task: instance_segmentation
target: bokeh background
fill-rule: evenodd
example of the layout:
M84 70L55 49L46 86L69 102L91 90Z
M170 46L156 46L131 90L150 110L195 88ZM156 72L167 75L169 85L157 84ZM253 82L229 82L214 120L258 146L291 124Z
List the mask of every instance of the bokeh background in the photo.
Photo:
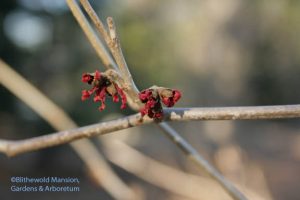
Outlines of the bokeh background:
M98 0L90 2L103 20L109 15L115 19L125 56L135 81L140 89L146 88L155 84L180 89L184 96L176 106L183 107L245 106L262 105L296 104L300 101L299 79L300 69L300 1L289 0L257 1L228 0L224 1L212 0L186 1L131 0L119 1ZM134 113L130 110L120 111L119 106L110 102L107 109L98 113L97 105L91 102L81 102L81 91L86 86L80 82L81 73L104 68L63 0L1 0L0 5L0 57L61 107L81 126ZM190 143L231 180L252 191L264 199L298 200L300 196L300 129L299 120L290 120L242 121L220 121L171 123ZM95 183L86 170L83 163L68 145L60 146L22 155L12 158L0 155L0 199L7 199L105 199L112 199L109 195ZM106 140L113 138L121 140L152 158L187 173L205 177L155 126L151 125L102 136ZM28 107L5 88L0 86L0 137L8 139L22 139L54 132L51 127ZM59 176L73 176L81 178L81 193L10 193L10 176ZM117 174L140 194L140 199L186 199L151 184L117 166L112 164ZM93 142L103 150L103 143L94 137Z

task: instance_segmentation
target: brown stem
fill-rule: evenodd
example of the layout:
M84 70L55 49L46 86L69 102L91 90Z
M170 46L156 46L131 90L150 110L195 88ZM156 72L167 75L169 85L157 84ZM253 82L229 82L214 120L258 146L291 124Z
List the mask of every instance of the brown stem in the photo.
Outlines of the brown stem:
M109 121L64 131L17 141L0 140L0 151L10 156L12 156L26 152L63 144L83 138L89 138L97 135L101 135L128 128L156 122L154 120L146 117L142 118L140 113L114 120ZM196 108L190 108L168 109L163 110L165 114L164 121L180 121L203 120L215 120L260 119L296 118L300 118L300 105L286 105L284 106L267 106L245 107ZM186 141L177 135L176 144L180 147L187 145ZM163 121L160 125L163 129L170 130ZM173 139L174 134L170 135Z
M109 54L106 50L102 43L99 39L90 25L83 14L75 0L66 0L69 7L72 13L79 24L84 33L99 57L102 61L104 65L107 69L114 68L112 69L117 69L117 67L115 63Z

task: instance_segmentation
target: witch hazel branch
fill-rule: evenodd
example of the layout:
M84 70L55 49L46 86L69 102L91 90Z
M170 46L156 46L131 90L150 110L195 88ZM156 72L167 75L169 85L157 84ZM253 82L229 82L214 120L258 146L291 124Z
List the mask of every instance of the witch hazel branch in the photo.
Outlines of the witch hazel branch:
M82 6L89 16L106 45L106 46L110 52L110 54L104 46L100 44L96 36L89 26L75 2L72 0L67 0L68 4L73 12L74 15L94 48L107 69L113 69L120 72L122 82L118 82L123 86L122 90L125 90L128 100L129 106L134 110L139 110L142 118L146 115L151 118L156 122L161 122L156 124L178 148L182 150L185 154L203 170L204 170L223 187L232 198L236 200L244 200L248 199L228 181L211 165L186 140L180 136L180 134L165 122L162 121L168 118L168 109L163 108L163 104L168 107L172 107L181 97L181 93L177 90L165 88L153 87L146 89L140 92L136 86L130 72L124 57L123 54L120 42L113 19L110 17L107 18L107 24L108 30L104 25L104 24L97 15L95 11L90 4L88 0L79 0ZM139 115L138 123L145 122L150 120L141 120ZM186 117L186 115L180 115L178 116ZM127 123L131 125L133 123Z
M121 99L121 110L126 108L127 99L126 94L123 88L119 86L117 82L113 76L111 76L113 70L108 70L103 73L97 70L93 73L84 73L82 76L82 82L86 83L92 86L92 88L88 90L83 90L81 98L83 102L84 101L91 97L94 94L93 102L100 102L99 111L104 110L106 106L105 102L107 97L111 97L114 102L119 102L119 96ZM161 120L163 117L163 108L162 104L168 107L173 107L177 101L181 98L181 93L179 90L161 87L153 86L149 88L142 91L138 94L139 99L143 105L143 106L140 110L141 115L144 116L146 115L150 118ZM118 74L115 71L114 74Z

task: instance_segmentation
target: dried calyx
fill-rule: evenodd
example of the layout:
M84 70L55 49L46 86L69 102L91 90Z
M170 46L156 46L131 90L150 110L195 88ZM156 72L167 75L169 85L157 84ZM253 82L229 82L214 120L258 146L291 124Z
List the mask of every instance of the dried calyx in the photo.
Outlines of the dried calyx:
M121 109L127 108L126 107L126 103L127 101L126 96L123 90L119 87L117 83L112 80L104 73L102 73L97 70L93 73L86 73L82 75L82 82L92 85L92 88L89 90L83 90L81 99L83 101L87 99L94 93L94 99L93 97L94 102L100 102L101 104L99 108L100 112L101 111L105 108L105 104L106 96L108 96L112 97L114 103L115 102L119 102L119 96L121 99Z
M163 117L163 111L161 102L168 107L173 107L177 101L181 98L181 95L180 91L172 89L154 86L152 87L144 90L139 93L139 98L144 105L144 106L140 111L140 112L142 116L147 115L151 118L158 119L162 119Z

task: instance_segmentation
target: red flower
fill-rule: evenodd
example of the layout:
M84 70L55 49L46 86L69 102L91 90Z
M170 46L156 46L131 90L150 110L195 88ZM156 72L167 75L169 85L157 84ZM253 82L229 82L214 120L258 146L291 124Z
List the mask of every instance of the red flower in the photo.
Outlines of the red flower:
M176 90L172 90L172 95L170 96L164 96L163 93L161 94L162 102L168 107L173 107L177 101L181 98L181 94L180 91Z
M173 90L165 88L149 88L139 93L139 98L141 102L145 104L143 108L140 111L140 112L142 116L147 115L151 118L158 119L162 119L163 117L163 111L161 103L161 100L167 107L171 107L174 106L177 101L181 98L181 93L177 90Z
M151 89L147 89L139 93L139 97L142 102L142 103L146 103L151 96L152 96L152 90Z
M160 102L160 98L156 91L152 89L147 89L139 93L139 99L142 100L140 101L146 105L140 110L140 112L142 116L147 115L151 118L160 119L163 117L162 107Z
M90 85L93 80L93 76L89 74L85 73L87 74L83 74L82 77L82 82L89 83Z
M94 99L93 97L94 102L101 102L101 104L99 108L99 112L105 109L105 105L106 95L111 96L112 96L113 100L113 102L118 102L119 100L119 95L121 98L122 103L121 105L121 109L127 108L126 107L126 103L127 101L126 96L124 92L116 83L112 81L107 77L106 78L105 74L101 74L97 69L94 74L86 73L82 75L82 82L84 82L93 85L92 89L88 90L83 90L81 99L83 101L87 99L94 93L95 93Z

